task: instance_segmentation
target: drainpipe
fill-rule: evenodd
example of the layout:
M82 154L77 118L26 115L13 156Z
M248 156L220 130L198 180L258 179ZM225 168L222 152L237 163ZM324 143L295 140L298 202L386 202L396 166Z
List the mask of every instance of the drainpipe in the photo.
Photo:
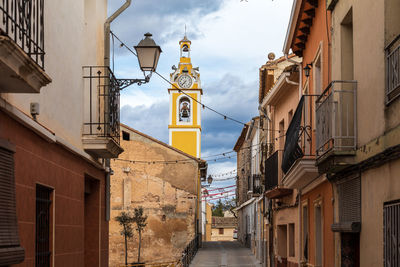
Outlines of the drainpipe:
M126 9L130 6L131 2L131 0L126 0L126 2L116 11L109 17L107 19L104 24L104 66L110 66L110 57L109 59L110 51L110 25L113 20L117 17Z
M299 229L298 233L299 247L299 254L298 265L299 267L301 266L302 252L302 237L301 232L302 234L301 224L302 220L301 219L301 211L302 207L301 202L301 189L299 189L298 192L299 199L298 204L299 208L298 213L298 225Z
M299 83L296 84L296 85L298 84L299 86L299 99L301 98L302 94L302 84L303 86L302 79L302 64L289 58L288 59L288 55L286 52L284 55L286 60L289 62L296 64L298 67L299 65ZM292 81L288 82L288 78L286 78L286 82L290 83Z
M110 57L109 59L110 51L110 25L113 20L117 17L126 9L130 6L131 2L131 0L126 0L126 2L115 12L109 17L106 20L104 24L104 66L109 68L110 64ZM110 178L111 172L110 163L110 159L106 159L105 161L106 177L106 197L105 201L106 209L106 221L110 221Z

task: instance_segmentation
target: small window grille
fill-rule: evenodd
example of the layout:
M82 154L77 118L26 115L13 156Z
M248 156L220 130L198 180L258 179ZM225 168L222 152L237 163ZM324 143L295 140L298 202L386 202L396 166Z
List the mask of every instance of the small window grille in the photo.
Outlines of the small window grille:
M36 262L35 267L50 267L50 260L51 256L50 245L50 232L51 218L50 209L52 201L51 200L51 195L52 189L46 187L41 185L37 185L36 188L36 240L35 253L36 255L35 260Z
M224 234L224 229L223 228L219 228L219 234L222 235Z
M400 253L399 249L400 239L400 226L399 228L400 222L400 200L385 204L384 207L384 211L383 215L384 219L384 267L388 267L397 266L400 262Z

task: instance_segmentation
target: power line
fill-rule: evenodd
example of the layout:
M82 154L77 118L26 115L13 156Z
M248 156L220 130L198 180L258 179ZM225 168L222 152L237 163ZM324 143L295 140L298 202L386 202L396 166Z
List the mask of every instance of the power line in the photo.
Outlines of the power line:
M246 126L247 124L243 122L232 117L222 113L204 104L191 96L183 91L159 73L156 71L153 72L157 74L157 75L176 89L178 90L178 92L183 94L190 98L194 101L199 104L203 107L203 109L207 108L209 110L221 116L226 120L230 120L241 125ZM137 57L137 54L131 49L120 39L111 31L110 34L114 37L121 43L120 47L124 47L130 51L131 53ZM271 131L276 131L280 132L280 130L268 129L253 125L253 127L258 128L256 129Z

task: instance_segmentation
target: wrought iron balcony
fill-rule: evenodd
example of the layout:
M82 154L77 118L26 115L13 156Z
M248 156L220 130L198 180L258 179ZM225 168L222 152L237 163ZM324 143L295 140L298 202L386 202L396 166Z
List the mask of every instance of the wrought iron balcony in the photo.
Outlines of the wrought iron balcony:
M314 133L315 131L313 126L315 119L315 103L316 95L303 95L300 100L292 119L287 129L284 149L282 163L282 169L284 173L287 173L297 160L304 157L310 158L314 158L315 154L315 140Z
M385 48L386 60L386 103L388 104L400 95L400 34Z
M44 0L2 0L0 3L0 35L4 35L7 36L15 42L36 64L44 69Z
M317 133L316 144L316 149L317 157L322 157L328 152L332 151L342 155L350 155L355 153L356 145L356 126L357 122L356 117L356 97L357 81L332 81L322 94L316 99L316 129Z
M100 158L116 158L123 150L120 146L120 87L118 81L109 67L95 66L87 66L83 67L84 89L84 97L87 101L84 113L83 138L83 143L85 151L94 156Z
M278 151L274 153L266 160L265 165L265 191L267 191L271 190L276 187L277 187L278 183Z
M280 177L279 165L280 167L280 158L282 158L282 151L277 150L265 161L265 188L266 196L270 199L281 198L291 194L293 190L280 186L279 175Z
M292 189L298 189L302 187L318 175L318 170L315 166L315 126L315 101L318 96L316 95L303 95L300 100L290 124L287 130L282 162L282 169L285 174L282 180L283 186Z
M51 82L51 78L44 72L44 28L43 24L44 0L1 0L0 5L0 93L39 93L41 88Z
M253 174L252 178L253 180L253 186L252 190L253 194L254 194L258 195L262 193L261 180L261 175L259 174Z

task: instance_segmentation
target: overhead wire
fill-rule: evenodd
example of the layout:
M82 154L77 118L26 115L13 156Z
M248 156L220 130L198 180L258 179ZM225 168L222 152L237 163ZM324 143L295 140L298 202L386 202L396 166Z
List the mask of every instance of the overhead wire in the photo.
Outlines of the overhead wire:
M176 85L172 83L166 78L162 75L156 71L154 71L159 77L168 83L176 89L178 90L178 92L183 94L190 98L197 103L201 105L203 109L207 109L221 116L226 120L230 120L241 125L245 126L248 124L239 120L227 115L222 113L199 101L193 97L186 93L181 89L176 86ZM124 47L134 55L137 57L137 54L131 49L116 35L111 31L110 34L116 38L121 44L120 47ZM276 131L280 132L280 130L270 129L265 129L265 128L253 125L253 127L265 131L265 130L270 131Z

